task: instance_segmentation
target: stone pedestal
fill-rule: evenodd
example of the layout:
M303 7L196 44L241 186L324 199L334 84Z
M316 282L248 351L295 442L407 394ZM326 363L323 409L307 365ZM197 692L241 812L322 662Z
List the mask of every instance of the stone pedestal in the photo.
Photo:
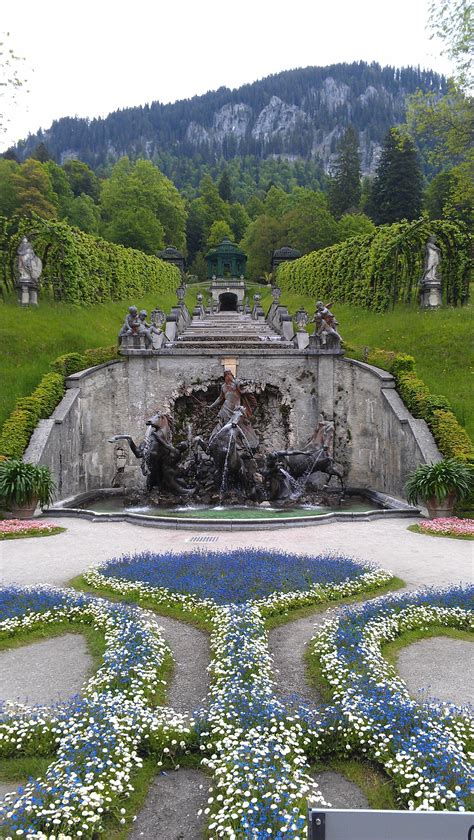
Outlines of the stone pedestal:
M420 294L420 307L423 309L436 309L442 307L442 294L441 283L436 280L432 281L428 281L423 283Z
M22 306L38 306L38 289L36 285L31 284L31 282L20 282L16 286L18 297L18 303Z
M130 335L125 335L121 336L120 347L121 351L142 351L148 349L146 342L145 336L142 334L134 334Z
M339 337L334 334L325 332L320 336L316 334L312 334L309 338L309 345L312 350L341 351L341 345Z
M296 332L297 346L299 350L304 350L309 344L309 337L308 333L304 330L305 331L300 331Z

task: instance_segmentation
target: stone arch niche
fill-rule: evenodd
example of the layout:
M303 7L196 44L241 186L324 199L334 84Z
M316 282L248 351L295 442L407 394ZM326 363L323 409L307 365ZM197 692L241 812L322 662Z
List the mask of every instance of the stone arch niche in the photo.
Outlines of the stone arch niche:
M224 292L219 294L219 312L227 311L232 312L236 312L238 307L238 302L237 295L232 292Z
M284 404L283 396L279 388L269 384L263 386L250 383L243 386L243 392L254 398L256 403L250 421L260 441L259 454L267 453L275 450L288 448L290 444L290 432L289 413ZM200 435L207 440L215 425L219 408L209 410L208 406L218 398L223 380L192 384L186 388L186 394L177 396L171 404L171 412L174 418L176 440L181 441Z

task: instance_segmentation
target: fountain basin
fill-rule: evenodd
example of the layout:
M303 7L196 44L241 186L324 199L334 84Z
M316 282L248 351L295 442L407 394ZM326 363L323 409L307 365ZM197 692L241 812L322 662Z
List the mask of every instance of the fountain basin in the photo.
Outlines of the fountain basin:
M378 518L413 517L420 515L419 509L408 505L404 502L373 490L353 488L347 490L344 501L336 507L328 507L311 505L280 508L253 506L244 507L198 506L179 506L172 508L132 505L128 504L121 490L110 488L83 494L67 499L47 509L45 513L54 517L73 516L99 522L125 521L152 527L200 530L254 530L313 525L319 525L335 521L365 521Z

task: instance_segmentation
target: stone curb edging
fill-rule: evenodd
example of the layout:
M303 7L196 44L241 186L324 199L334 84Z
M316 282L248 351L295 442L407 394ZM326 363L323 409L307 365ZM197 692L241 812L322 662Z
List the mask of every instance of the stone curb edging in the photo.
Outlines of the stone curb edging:
M127 522L131 524L151 527L181 530L197 530L201 531L212 530L230 531L249 530L272 530L277 528L300 527L314 525L322 525L337 521L363 522L381 518L422 518L418 510L409 509L393 510L373 510L357 513L331 513L314 516L251 520L200 519L149 516L145 514L121 513L99 513L92 510L75 508L52 508L43 512L43 516L62 517L73 517L85 519L95 522Z

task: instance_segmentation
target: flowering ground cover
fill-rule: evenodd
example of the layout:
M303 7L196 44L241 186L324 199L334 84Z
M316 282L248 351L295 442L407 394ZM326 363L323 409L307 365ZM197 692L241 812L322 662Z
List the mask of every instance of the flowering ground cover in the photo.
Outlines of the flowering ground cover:
M21 629L65 617L100 624L106 632L106 652L103 664L84 692L63 710L7 713L0 725L0 755L18 755L39 748L56 754L43 779L30 782L14 803L3 810L3 824L8 836L56 840L75 837L95 838L107 815L123 821L126 801L144 756L153 756L158 767L190 751L200 754L204 766L214 775L205 812L210 838L302 840L306 837L305 813L307 798L325 804L309 773L311 762L329 755L365 755L384 767L396 784L401 805L412 808L463 808L466 800L466 741L471 727L465 711L415 704L381 657L380 644L418 621L467 625L469 590L378 599L327 624L315 645L334 697L329 707L309 709L293 698L287 704L275 696L265 619L294 608L335 600L388 584L390 574L344 558L322 558L320 579L308 559L292 573L293 557L287 556L279 574L285 591L268 591L268 574L256 565L257 552L251 552L248 563L240 552L240 569L247 600L235 602L228 596L237 584L237 560L229 563L229 591L225 583L225 564L220 568L222 576L215 590L180 591L168 570L173 562L190 576L189 561L167 555L166 581L175 585L167 589L159 575L138 579L122 574L133 567L143 569L143 557L122 559L88 571L84 577L90 586L161 609L172 608L211 626L211 688L208 706L187 717L153 703L167 651L163 639L140 610L81 595L68 595L52 590L7 590L0 601L5 616L0 631L13 635ZM193 585L205 587L206 574L202 570ZM309 568L315 572L302 587Z
M368 569L350 558L322 555L315 557L256 549L238 549L227 552L205 552L198 550L178 555L172 553L158 554L147 552L131 556L127 555L107 562L101 569L102 576L143 583L155 588L166 589L181 593L189 593L206 600L212 599L216 604L233 603L243 603L249 600L261 599L275 593L311 590L315 585L322 586L360 578Z
M419 523L415 526L411 526L410 530L416 530L416 532L432 535L462 538L467 539L474 539L474 519L463 519L455 517L447 517L445 518L437 518Z
M57 534L67 530L48 521L40 520L31 520L9 519L7 520L0 520L0 540L13 539L25 537L40 536L47 536Z
M468 754L468 746L474 735L474 718L472 708L461 709L432 702L420 704L411 698L403 681L383 657L381 646L407 631L443 626L472 631L474 586L386 596L365 604L360 608L348 608L342 617L326 623L314 641L314 653L318 656L323 676L330 687L334 706L345 732L346 746L349 752L356 749L382 766L395 782L401 803L410 809L431 810L464 810L472 793L472 753Z

